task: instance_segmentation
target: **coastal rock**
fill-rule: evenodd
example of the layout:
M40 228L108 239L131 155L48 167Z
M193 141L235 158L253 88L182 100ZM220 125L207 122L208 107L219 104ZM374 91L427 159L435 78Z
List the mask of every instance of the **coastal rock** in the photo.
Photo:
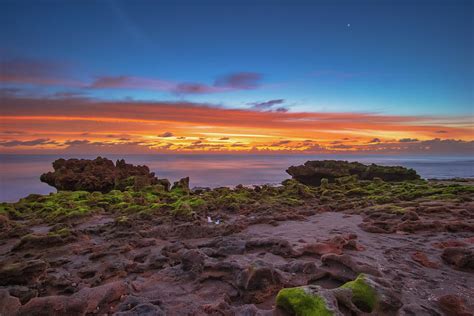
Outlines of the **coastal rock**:
M374 164L368 166L357 162L352 162L333 160L324 160L320 161L308 161L303 165L289 167L286 171L289 174L296 180L306 185L317 186L321 185L322 179L326 179L330 182L335 182L335 179L345 177L356 176L361 180L371 180L377 178L383 181L397 181L416 180L420 178L415 170L397 166L381 166Z
M189 183L189 177L185 177L175 182L171 188L171 190L179 190L183 192L188 193L190 192Z
M92 192L97 191L104 193L110 192L112 189L125 190L129 186L134 186L140 188L148 185L157 184L158 180L153 173L152 174L147 166L135 166L131 164L127 164L124 160L117 160L115 165L111 160L104 158L98 157L94 160L82 159L58 159L52 163L54 171L42 174L40 180L54 187L59 190L66 190L70 191L77 190Z
M0 285L21 285L25 284L34 283L40 276L44 275L45 271L48 266L47 263L41 260L31 260L29 261L20 262L16 263L6 264L0 267Z
M202 272L204 265L205 258L206 256L201 252L197 250L191 249L193 250L183 250L178 253L181 262L182 268L185 271L189 271L194 273L198 273Z
M352 315L361 315L365 314L378 315L395 315L402 305L399 295L382 279L361 274L355 280L350 281L339 287L334 289L325 289L319 286L312 285L293 288L286 288L281 290L276 297L276 305L286 311L296 315L346 315L342 311L342 307L352 312Z
M238 275L236 281L237 285L242 289L247 290L254 290L263 289L270 285L277 284L281 283L281 278L280 274L276 271L274 267L265 263L261 261L257 261L252 264L246 268L241 271Z
M439 264L430 260L429 259L425 253L418 251L416 252L414 252L411 256L412 259L420 264L425 267L432 268L438 268L439 266Z
M16 315L17 312L21 305L20 301L17 297L11 296L8 290L4 289L0 289L0 315Z
M363 250L363 248L357 244L356 240L357 236L355 235L348 235L346 236L342 235L338 235L324 242L308 244L302 247L301 251L300 249L301 254L310 254L323 255L331 253L339 255L343 253L343 249L358 250Z
M449 247L444 249L441 256L444 261L449 264L457 268L462 269L467 269L474 270L474 247Z
M455 316L471 316L473 315L467 308L463 299L456 295L446 295L439 298L438 299L438 304L440 308L446 315Z
M104 314L110 311L108 305L112 302L117 301L127 293L128 289L125 283L118 281L92 288L84 288L70 296L50 296L34 298L20 308L18 314L23 315L39 316L46 315L63 315L76 316L90 314Z

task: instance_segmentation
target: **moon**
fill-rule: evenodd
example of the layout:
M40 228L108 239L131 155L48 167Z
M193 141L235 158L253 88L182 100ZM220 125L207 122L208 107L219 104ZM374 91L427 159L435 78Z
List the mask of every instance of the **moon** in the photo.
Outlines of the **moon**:
M349 23L348 22L347 27L350 27L352 25Z

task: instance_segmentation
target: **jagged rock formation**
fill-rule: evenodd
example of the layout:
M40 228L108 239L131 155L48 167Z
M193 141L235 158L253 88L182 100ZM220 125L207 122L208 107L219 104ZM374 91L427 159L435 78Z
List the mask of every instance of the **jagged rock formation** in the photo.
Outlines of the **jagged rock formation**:
M286 171L289 174L296 180L306 185L319 186L322 179L328 179L329 182L335 182L335 179L350 176L356 176L361 180L372 180L375 178L379 178L384 181L402 181L419 179L420 177L415 170L397 166L383 166L372 164L368 166L358 162L352 162L333 160L324 160L320 161L308 161L303 165L289 167Z
M120 190L125 190L128 186L143 187L154 184L158 184L160 182L150 170L147 166L135 166L131 164L127 164L124 160L117 160L116 164L106 158L98 157L94 160L82 159L58 159L53 162L54 172L45 173L41 175L40 180L54 187L59 190L76 191L85 191L92 192L97 191L105 193L115 189Z

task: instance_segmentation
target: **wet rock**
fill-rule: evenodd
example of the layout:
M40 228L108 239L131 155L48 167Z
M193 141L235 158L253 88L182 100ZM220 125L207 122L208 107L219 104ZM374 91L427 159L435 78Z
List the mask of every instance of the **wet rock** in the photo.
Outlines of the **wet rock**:
M179 253L178 254L179 257L181 262L182 268L185 271L189 271L194 273L198 273L202 272L204 266L205 258L206 256L201 252L198 250L192 249L190 250L184 250Z
M208 249L209 253L213 256L225 256L233 254L244 254L246 250L246 246L247 242L241 238L237 237L230 236L226 237L219 237L215 239L210 242L203 245L202 247Z
M20 301L17 297L11 296L7 289L0 289L0 315L6 315L4 316L12 315L16 315L17 312L21 305Z
M46 270L48 266L47 263L42 260L30 260L30 261L14 263L6 264L0 266L0 285L24 285L34 283L40 276L44 275Z
M365 222L360 224L361 229L362 229L367 232L374 233L394 233L396 230L395 224L389 221L371 221L369 222Z
M236 279L236 283L239 288L246 290L254 290L263 289L270 285L277 284L281 283L282 278L280 274L276 271L274 267L265 263L259 260L241 271L238 275Z
M412 253L411 257L412 259L420 264L425 267L432 268L438 268L439 266L439 264L430 260L429 259L425 253L419 251L417 252Z
M359 246L356 242L357 235L349 235L345 236L341 235L338 235L325 242L318 243L312 244L308 244L302 247L299 251L301 255L307 254L311 254L322 255L331 253L339 255L343 253L343 249L358 250L363 250L363 247Z
M147 270L154 269L159 269L163 268L168 261L168 258L164 256L160 253L153 253L148 257L147 264Z
M451 316L471 316L473 315L467 308L463 299L456 295L446 295L439 298L438 299L438 304L440 308L446 315Z
M410 220L411 221L416 221L420 219L418 214L414 211L406 211L401 218L402 221Z
M273 254L278 255L284 257L293 257L296 253L288 241L283 239L277 238L270 238L268 239L259 239L251 240L246 243L246 249L248 250L259 249L263 249Z
M453 247L445 248L441 256L444 261L448 264L460 269L467 269L471 270L474 269L474 247Z
M54 171L42 174L40 180L54 187L59 190L98 192L106 193L114 189L123 190L128 186L134 186L139 188L158 183L157 179L147 166L135 166L131 164L127 164L124 160L118 160L115 165L111 160L104 158L98 157L94 160L82 159L59 159L53 162L53 167Z
M117 312L113 315L122 316L163 316L167 314L161 309L159 301L153 301L142 297L132 296L127 296L119 306L118 305Z
M287 264L282 267L283 270L287 272L294 273L314 274L320 271L316 264L313 262L298 261L294 261L292 262Z
M292 166L287 169L287 173L291 175L296 180L306 185L319 186L322 179L328 179L329 182L335 182L336 178L346 177L355 175L362 180L371 180L376 177L384 181L398 181L415 180L420 178L415 170L397 166L393 167L381 166L373 164L368 166L357 162L352 162L333 160L323 160L319 161L307 161L304 165L296 166Z
M35 289L30 289L29 287L23 286L11 286L13 287L9 287L10 296L11 295L18 298L22 304L24 304L28 301L34 297L38 296L38 291Z
M42 316L55 315L63 315L76 316L90 314L101 314L109 312L109 304L113 302L117 302L121 297L127 293L128 289L124 282L119 281L92 288L84 288L70 296L49 296L33 298L19 309L18 315Z
M56 234L39 235L35 234L30 234L21 238L20 242L15 246L13 250L41 249L54 247L57 246L62 245L75 240L75 237L71 235L63 236Z
M366 264L355 261L351 256L343 254L344 255L328 254L321 256L321 260L324 266L332 267L333 265L337 269L342 265L343 269L340 269L343 276L344 274L350 278L352 278L356 275L360 273L371 274L369 275L380 276L381 274L379 270Z

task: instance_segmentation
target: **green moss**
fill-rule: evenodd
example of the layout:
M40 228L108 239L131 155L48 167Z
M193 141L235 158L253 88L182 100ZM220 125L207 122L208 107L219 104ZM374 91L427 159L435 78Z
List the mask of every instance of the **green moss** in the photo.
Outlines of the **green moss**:
M329 184L329 182L327 178L323 178L322 177L321 182L320 186L322 190L323 188L323 190L328 188Z
M171 204L172 209L171 212L172 215L179 215L190 216L196 212L207 203L202 198L196 197L192 197L194 198L182 198Z
M348 282L341 286L341 288L346 288L352 290L352 300L355 305L360 309L365 312L372 312L378 302L377 292L366 282L364 274L360 274L355 280Z
M360 196L369 195L370 193L365 190L361 188L354 188L346 192L346 195L349 196Z
M48 236L54 236L67 237L71 235L71 231L67 228L62 228L48 233Z
M285 288L280 290L276 298L276 305L284 310L297 316L332 316L333 314L327 307L325 302L323 298L307 293L304 289L300 288Z

